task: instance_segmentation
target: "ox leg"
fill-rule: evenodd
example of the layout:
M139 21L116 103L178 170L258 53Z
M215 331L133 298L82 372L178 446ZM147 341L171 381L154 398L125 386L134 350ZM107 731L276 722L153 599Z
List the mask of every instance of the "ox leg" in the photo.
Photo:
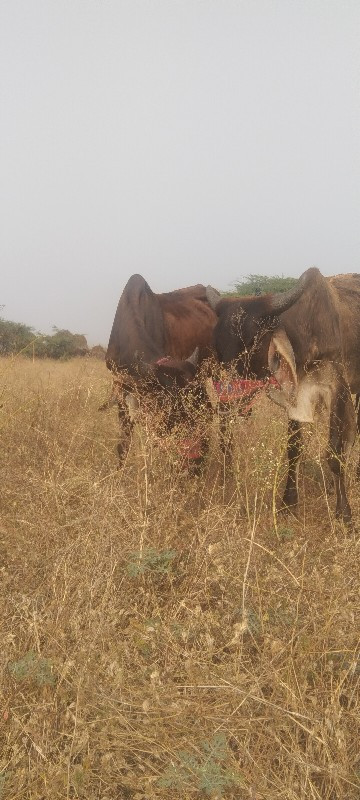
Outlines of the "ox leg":
M287 445L288 469L287 481L283 498L282 508L283 510L295 508L298 504L298 475L300 458L302 453L302 438L301 423L296 420L288 419L288 441Z
M119 404L118 411L118 415L120 426L120 432L121 438L117 445L117 449L120 463L120 466L126 458L129 450L134 423L131 419L127 408Z
M336 493L336 517L343 520L347 524L351 524L351 509L347 497L345 487L345 463L354 441L356 433L356 419L353 405L350 393L347 387L341 386L333 401L330 413L330 431L328 453L328 460L329 466L333 475Z

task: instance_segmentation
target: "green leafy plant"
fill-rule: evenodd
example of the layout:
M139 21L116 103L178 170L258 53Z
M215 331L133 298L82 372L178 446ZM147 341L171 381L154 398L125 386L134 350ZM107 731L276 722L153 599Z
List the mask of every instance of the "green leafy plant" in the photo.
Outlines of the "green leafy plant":
M146 572L165 574L170 572L171 568L171 563L177 554L176 550L170 549L159 550L155 548L146 548L141 551L134 551L130 554L128 563L127 564L127 572L132 577L136 577L145 573Z
M277 529L277 535L280 541L285 542L293 539L294 537L294 531L291 527L283 526L282 526Z
M55 678L52 672L52 666L50 660L42 657L31 650L26 653L20 660L16 661L10 662L8 666L8 670L16 682L21 682L27 680L32 680L39 686L55 686Z
M224 733L218 733L210 740L202 740L200 756L196 756L187 750L179 750L178 763L168 765L158 784L163 788L170 788L176 791L182 791L186 788L191 788L208 796L217 793L222 793L227 787L244 784L241 778L226 766L225 762L229 754L229 750Z

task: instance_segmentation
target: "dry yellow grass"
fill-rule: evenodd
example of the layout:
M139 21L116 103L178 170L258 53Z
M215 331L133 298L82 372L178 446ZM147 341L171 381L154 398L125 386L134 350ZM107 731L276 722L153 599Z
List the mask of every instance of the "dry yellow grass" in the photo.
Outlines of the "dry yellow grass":
M281 412L262 397L250 421L233 421L237 442L227 483L214 436L211 458L203 477L190 479L180 468L175 441L161 448L147 428L138 431L124 469L118 471L115 446L119 436L116 410L101 415L96 409L105 400L110 383L104 364L82 361L34 364L21 360L1 362L1 567L0 800L56 800L71 798L107 800L194 800L201 797L267 800L358 800L360 796L359 709L359 539L333 524L334 497L326 495L319 456L324 446L321 425L310 438L302 469L300 518L274 521L273 509L284 475L285 423ZM349 470L350 493L355 519L359 523L360 499L352 463Z

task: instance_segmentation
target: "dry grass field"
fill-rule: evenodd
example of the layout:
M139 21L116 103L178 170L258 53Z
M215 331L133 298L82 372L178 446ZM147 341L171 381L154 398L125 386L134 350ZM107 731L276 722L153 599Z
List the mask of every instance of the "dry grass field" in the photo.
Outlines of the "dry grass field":
M359 701L359 535L334 524L334 496L326 493L327 476L322 458L326 431L322 425L307 435L306 454L301 467L301 500L298 518L275 518L274 508L280 497L285 471L286 426L283 413L262 396L251 419L229 421L236 438L226 481L214 423L210 455L203 476L190 478L180 461L175 433L165 447L151 431L151 423L138 428L124 469L117 469L118 424L116 410L100 413L96 409L106 398L111 384L103 362L33 363L18 360L0 362L1 482L0 565L1 569L0 734L0 800L171 800L224 799L245 800L360 800ZM356 444L349 469L350 499L360 528L360 491L355 482Z

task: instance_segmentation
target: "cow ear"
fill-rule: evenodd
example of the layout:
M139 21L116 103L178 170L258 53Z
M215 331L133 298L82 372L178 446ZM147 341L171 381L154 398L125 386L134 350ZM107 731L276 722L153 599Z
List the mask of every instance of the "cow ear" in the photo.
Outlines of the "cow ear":
M194 366L195 367L197 367L198 363L199 355L199 347L196 347L192 354L185 360Z
M284 330L279 328L274 334L271 339L268 354L268 365L270 370L289 399L294 396L297 386L297 379L295 358L292 346Z

